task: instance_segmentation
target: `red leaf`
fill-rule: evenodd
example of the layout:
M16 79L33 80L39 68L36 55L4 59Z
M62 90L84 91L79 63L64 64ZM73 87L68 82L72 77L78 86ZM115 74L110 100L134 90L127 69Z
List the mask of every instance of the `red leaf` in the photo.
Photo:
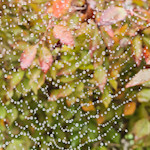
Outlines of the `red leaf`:
M53 15L57 18L58 18L65 14L67 10L68 10L72 0L58 0L54 1L52 8Z
M32 63L36 55L37 51L37 46L31 46L25 50L24 51L21 55L20 61L21 59L21 65L20 63L21 66L22 71L23 70L29 67Z
M74 44L74 39L72 35L70 30L66 29L68 28L60 25L55 25L53 31L53 35L54 33L55 38L60 39L61 43L71 46L75 45Z
M101 25L109 25L114 24L125 19L127 15L127 13L125 9L121 7L116 7L112 6L108 8L107 8L102 14L99 21L97 22Z
M150 51L145 47L143 52L144 54L145 60L147 65L150 65Z
M130 82L126 84L126 88L127 88L139 85L143 84L149 81L150 81L150 69L144 69L140 71L131 79L131 81Z
M50 52L46 47L42 47L41 52L40 50L40 55L39 60L41 68L44 73L48 73L47 72L52 64L53 60L53 58Z

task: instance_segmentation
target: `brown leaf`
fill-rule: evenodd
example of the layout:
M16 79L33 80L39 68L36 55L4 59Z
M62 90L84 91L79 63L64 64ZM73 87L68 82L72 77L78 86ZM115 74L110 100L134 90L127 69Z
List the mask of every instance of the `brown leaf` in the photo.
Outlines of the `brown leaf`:
M143 52L145 59L147 65L150 65L150 50L149 49L145 47Z
M144 84L146 82L150 81L150 69L144 69L140 71L131 79L131 81L130 82L126 84L126 88L127 88L139 85Z
M21 69L23 70L29 67L32 63L36 55L37 51L37 46L35 45L36 46L31 46L24 50L24 51L21 55L20 62L21 60L21 64L19 65L21 65Z
M125 19L127 15L127 11L124 9L125 8L112 6L110 7L105 10L104 11L101 16L100 18L100 22L99 20L98 23L100 25L109 25L114 24Z
M58 18L64 15L68 10L70 6L72 0L58 0L54 1L52 8L53 15L57 18Z
M132 115L135 111L136 107L136 103L134 102L130 102L126 104L125 105L124 110L124 114L125 116Z
M44 73L48 73L47 72L52 64L53 60L52 54L50 52L46 47L42 47L40 53L40 54L39 60L41 68Z
M67 29L67 27L60 25L55 25L53 31L53 35L54 33L55 38L60 39L61 43L65 44L69 46L73 46L74 44L74 39L72 34L70 30Z

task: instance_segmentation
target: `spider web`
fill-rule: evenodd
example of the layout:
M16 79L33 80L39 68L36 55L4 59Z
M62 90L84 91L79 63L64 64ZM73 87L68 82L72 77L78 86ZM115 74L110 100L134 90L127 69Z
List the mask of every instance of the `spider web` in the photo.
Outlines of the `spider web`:
M112 89L105 93L105 89L111 86L110 82L109 73L106 75L108 76L106 85L104 89L105 98L101 97L103 93L93 81L94 72L89 69L78 69L73 73L62 76L66 79L69 79L74 82L72 86L68 81L62 83L63 79L56 75L55 74L56 67L52 66L50 71L45 75L45 82L35 93L34 89L37 85L35 84L33 88L26 89L25 85L28 81L25 76L29 76L29 78L33 78L32 82L34 82L34 76L37 72L36 82L43 74L39 66L34 65L35 70L30 68L26 69L25 74L21 82L13 90L9 90L5 82L9 80L9 76L18 71L20 64L20 56L22 51L20 51L17 44L23 49L24 47L24 43L27 42L27 48L32 43L37 43L47 28L50 22L51 15L44 14L46 9L47 11L46 1L38 3L23 1L1 0L0 9L1 18L0 22L1 26L0 47L1 45L0 56L0 64L1 72L5 78L0 78L2 92L0 93L1 97L0 101L1 105L1 110L6 111L5 117L0 120L3 125L0 130L0 147L8 149L36 149L92 149L92 145L102 147L107 146L120 136L126 134L128 131L124 124L124 115L122 108L127 104L133 101L136 97L134 90L138 90L135 88L130 88L127 92L125 89L125 84L131 80L125 77L131 72L136 73L137 71L137 66L133 59L133 55L131 52L131 47L127 46L122 54L118 56L117 52L122 48L119 46L112 51L105 47L103 53L98 59L94 53L92 58L89 61L90 54L86 44L81 46L81 47L77 53L75 48L71 48L71 51L65 51L64 45L59 46L60 42L54 45L50 44L53 49L53 53L56 57L53 63L58 64L61 56L66 57L64 64L60 68L64 65L69 66L74 65L67 60L67 56L72 57L72 56L76 57L76 64L77 66L84 63L86 66L86 60L90 64L97 62L104 61L103 67L106 72L113 68L114 73L119 68L123 68L121 72L118 75L117 81L119 84L119 90ZM55 101L48 101L53 90L64 89L58 93L62 94L65 88L72 90L71 94L61 96ZM101 118L105 117L107 119L98 124L96 121L99 117ZM105 42L102 38L98 49L102 49ZM37 22L34 28L30 28L30 22ZM51 21L55 24L58 20L53 18ZM82 89L75 93L76 89L78 86ZM108 66L107 61L110 57L111 62ZM123 100L118 97L124 93ZM124 60L120 63L116 63L120 59ZM81 56L79 51L82 51L84 56ZM62 48L65 52L58 52ZM94 96L89 95L92 90ZM104 100L106 103L107 107L104 106ZM127 21L124 19L122 25ZM141 65L138 70L139 71L143 66ZM136 18L132 21L136 23ZM128 59L124 59L126 54ZM81 88L82 83L85 88ZM93 109L88 111L86 108ZM39 10L35 11L39 6ZM25 31L29 29L29 33ZM97 34L101 37L101 33ZM70 105L69 101L73 102ZM21 41L20 44L16 42ZM18 25L21 28L17 28ZM87 40L86 43L90 42ZM110 53L108 58L108 53ZM21 87L22 91L19 88Z

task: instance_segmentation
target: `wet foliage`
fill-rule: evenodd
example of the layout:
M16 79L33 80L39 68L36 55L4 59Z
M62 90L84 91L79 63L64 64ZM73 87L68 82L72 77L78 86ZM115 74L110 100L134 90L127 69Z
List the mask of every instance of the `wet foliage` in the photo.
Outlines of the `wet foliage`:
M39 149L43 150L50 149L58 150L56 149L106 150L112 149L119 150L134 149L139 150L144 149L149 150L150 144L150 57L150 0L49 0L0 0L0 150L22 150Z

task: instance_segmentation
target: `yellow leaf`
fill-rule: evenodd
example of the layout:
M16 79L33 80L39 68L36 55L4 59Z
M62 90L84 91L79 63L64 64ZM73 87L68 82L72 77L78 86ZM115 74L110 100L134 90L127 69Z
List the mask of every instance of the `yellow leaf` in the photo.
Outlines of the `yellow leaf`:
M84 105L82 103L82 109L85 111L95 111L95 108L91 100L88 104Z

